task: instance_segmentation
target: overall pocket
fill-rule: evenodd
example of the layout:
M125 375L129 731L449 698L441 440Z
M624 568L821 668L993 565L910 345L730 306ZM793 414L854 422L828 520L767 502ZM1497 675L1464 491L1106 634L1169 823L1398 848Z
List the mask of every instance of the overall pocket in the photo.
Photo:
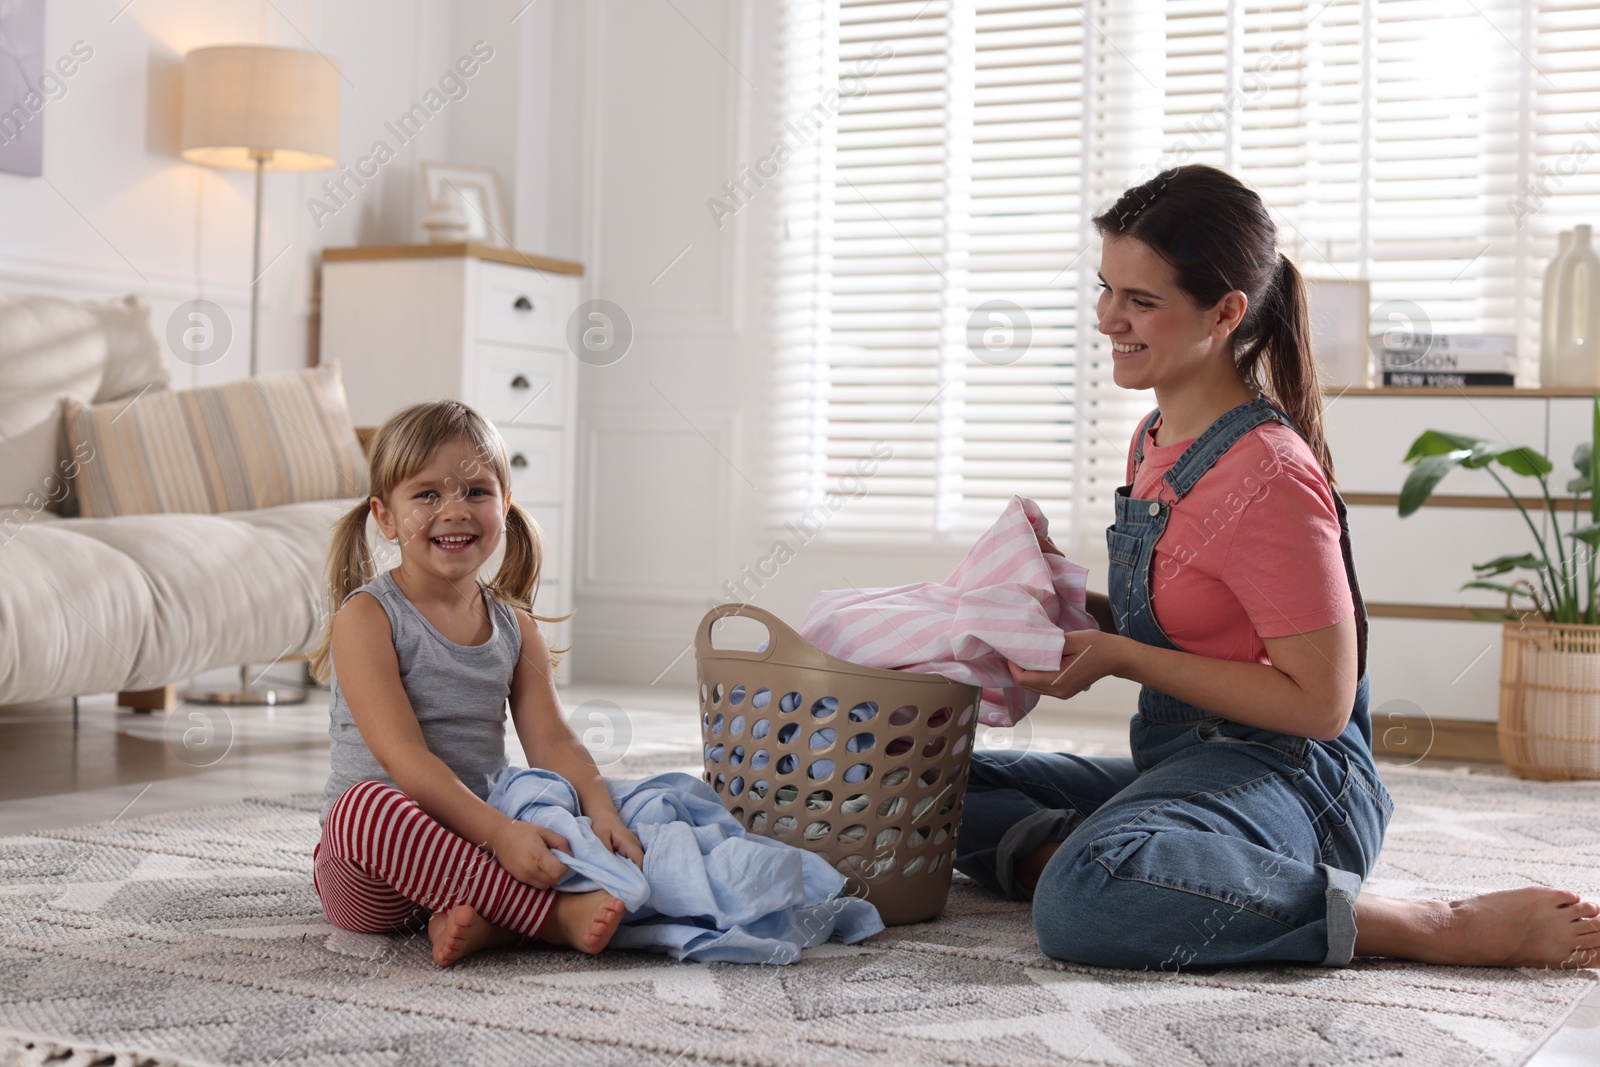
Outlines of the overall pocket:
M1133 567L1137 564L1140 553L1141 543L1138 537L1121 532L1113 528L1107 528L1107 547L1110 560Z
M1312 777L1326 794L1332 797L1318 821L1324 863L1367 877L1375 865L1393 809L1393 802L1381 785L1375 785L1358 762L1344 752L1323 748L1317 755Z

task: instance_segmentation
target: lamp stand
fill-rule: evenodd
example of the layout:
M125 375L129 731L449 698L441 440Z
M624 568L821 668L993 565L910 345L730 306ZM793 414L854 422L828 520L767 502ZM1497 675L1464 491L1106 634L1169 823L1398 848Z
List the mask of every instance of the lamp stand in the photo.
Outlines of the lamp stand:
M251 685L248 675L248 666L240 666L240 688L233 690L185 693L185 700L195 704L241 706L269 706L302 704L308 700L307 689L295 687L258 688ZM263 182L264 165L273 156L271 151L251 150L251 156L254 161L254 212L249 353L249 378L257 377L257 365L262 218Z
M257 366L259 306L261 243L262 225L263 177L265 163L271 158L272 152L252 150L251 155L255 163L254 178L254 205L253 248L251 274L251 316L249 350L249 377L254 378L257 374Z

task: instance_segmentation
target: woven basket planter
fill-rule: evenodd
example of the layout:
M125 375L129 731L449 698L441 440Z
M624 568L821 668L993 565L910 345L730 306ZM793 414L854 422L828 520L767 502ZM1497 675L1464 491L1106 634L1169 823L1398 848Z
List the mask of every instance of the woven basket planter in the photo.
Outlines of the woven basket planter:
M1544 780L1600 779L1600 626L1564 623L1507 622L1504 633L1498 736L1501 758L1520 777Z

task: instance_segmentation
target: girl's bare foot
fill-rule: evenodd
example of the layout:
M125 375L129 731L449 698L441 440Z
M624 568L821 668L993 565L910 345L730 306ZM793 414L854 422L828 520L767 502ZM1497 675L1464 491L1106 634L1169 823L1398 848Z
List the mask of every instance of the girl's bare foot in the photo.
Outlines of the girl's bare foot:
M556 901L538 935L539 939L555 945L575 948L590 954L599 953L608 945L626 911L624 902L602 890L585 893L558 893Z
M429 920L428 930L436 963L446 967L467 955L489 948L504 947L517 942L520 936L516 932L494 925L482 917L470 905L462 903L446 912L435 913Z
M1431 963L1482 966L1508 966L1584 968L1600 964L1600 904L1583 900L1578 894L1540 886L1484 894L1458 901L1396 899L1363 894L1356 901L1358 931L1355 949L1356 955L1385 956Z

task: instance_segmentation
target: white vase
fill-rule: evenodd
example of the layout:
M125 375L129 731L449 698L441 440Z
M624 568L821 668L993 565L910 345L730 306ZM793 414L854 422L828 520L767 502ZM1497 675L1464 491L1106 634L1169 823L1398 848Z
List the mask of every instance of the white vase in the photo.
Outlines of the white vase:
M1557 331L1558 283L1560 266L1572 246L1572 231L1564 230L1559 234L1557 251L1549 262L1544 276L1542 294L1540 345L1540 384L1546 388L1556 385L1555 344Z
M1566 387L1600 387L1600 262L1591 245L1591 226L1579 225L1574 228L1572 246L1559 265L1556 300L1556 326L1553 355L1555 385Z
M457 199L447 196L434 201L420 221L428 236L429 243L457 243L467 240L469 233L468 220Z

